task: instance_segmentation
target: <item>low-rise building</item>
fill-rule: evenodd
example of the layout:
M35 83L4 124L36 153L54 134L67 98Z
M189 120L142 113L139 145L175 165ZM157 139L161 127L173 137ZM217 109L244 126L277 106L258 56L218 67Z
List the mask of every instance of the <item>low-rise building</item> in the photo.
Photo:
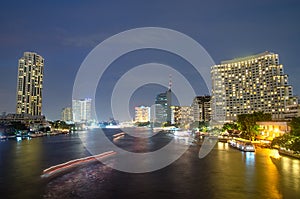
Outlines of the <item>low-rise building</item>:
M24 113L20 114L8 113L10 114L3 115L5 116L0 116L0 121L3 122L15 122L30 123L45 123L46 121L45 116L41 115L33 115Z
M292 120L292 118L296 117L300 117L300 104L291 104L286 106L286 110L284 114L285 121L286 120Z
M276 137L281 136L286 133L290 132L291 129L290 128L287 121L266 121L262 122L256 122L256 123L259 127L259 134L257 137L258 139L263 140L272 140Z

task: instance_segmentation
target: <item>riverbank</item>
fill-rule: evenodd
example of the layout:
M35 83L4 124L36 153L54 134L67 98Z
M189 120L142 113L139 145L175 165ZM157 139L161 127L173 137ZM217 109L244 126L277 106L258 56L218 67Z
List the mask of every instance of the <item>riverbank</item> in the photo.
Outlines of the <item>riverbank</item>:
M281 155L292 157L300 160L300 154L293 153L295 152L293 151L286 150L284 149L278 149L278 153Z
M63 130L55 130L48 132L33 132L23 133L11 134L7 135L3 134L0 135L0 140L4 140L20 138L34 138L46 136L53 136L63 134L67 134L71 132L70 130L66 129L67 130L61 129Z
M28 133L28 136L32 138L47 136L53 136L63 134L67 134L71 132L68 130L54 130L50 132L40 132Z

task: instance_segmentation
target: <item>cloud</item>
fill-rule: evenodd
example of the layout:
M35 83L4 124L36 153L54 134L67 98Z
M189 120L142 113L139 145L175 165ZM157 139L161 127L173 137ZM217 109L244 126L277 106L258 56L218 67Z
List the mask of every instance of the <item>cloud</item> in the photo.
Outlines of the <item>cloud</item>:
M106 34L101 33L97 33L97 34L84 35L78 36L65 36L63 39L63 45L77 47L94 47L100 43L105 38Z

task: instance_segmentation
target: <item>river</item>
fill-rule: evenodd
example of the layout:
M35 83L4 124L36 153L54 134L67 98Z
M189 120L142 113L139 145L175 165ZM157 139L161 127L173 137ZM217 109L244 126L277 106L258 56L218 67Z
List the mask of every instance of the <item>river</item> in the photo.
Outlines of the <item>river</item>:
M217 143L213 149L206 157L199 159L198 154L200 146L193 145L177 160L168 166L156 171L137 174L119 171L99 162L90 163L70 170L52 178L41 178L43 170L51 166L91 155L84 141L101 135L97 130L91 130L62 135L20 140L6 140L0 142L0 188L1 198L122 198L223 198L298 198L300 194L300 160L282 156L279 160L270 158L273 151L269 149L257 149L255 153L249 152L245 153L231 148L225 143ZM158 134L148 139L142 138L136 138L128 135L122 136L118 139L114 139L113 135L120 132L120 130L110 129L104 132L113 143L129 151L138 152L155 151L171 141L172 136L164 134ZM112 165L115 159L112 157L109 161ZM152 133L143 129L146 134ZM140 130L133 130L139 132Z

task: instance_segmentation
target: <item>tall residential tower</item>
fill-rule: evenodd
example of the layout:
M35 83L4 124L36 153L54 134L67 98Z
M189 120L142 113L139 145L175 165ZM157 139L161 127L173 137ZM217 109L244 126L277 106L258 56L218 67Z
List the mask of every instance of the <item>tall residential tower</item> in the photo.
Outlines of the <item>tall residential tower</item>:
M72 102L73 120L75 122L84 122L82 123L88 122L92 120L92 99L88 98L84 98L86 99L73 99Z
M43 57L33 52L24 52L24 56L19 59L18 66L18 73L16 101L17 101L16 108L16 114L20 114L24 113L32 115L42 115L42 93L43 81L44 61Z

